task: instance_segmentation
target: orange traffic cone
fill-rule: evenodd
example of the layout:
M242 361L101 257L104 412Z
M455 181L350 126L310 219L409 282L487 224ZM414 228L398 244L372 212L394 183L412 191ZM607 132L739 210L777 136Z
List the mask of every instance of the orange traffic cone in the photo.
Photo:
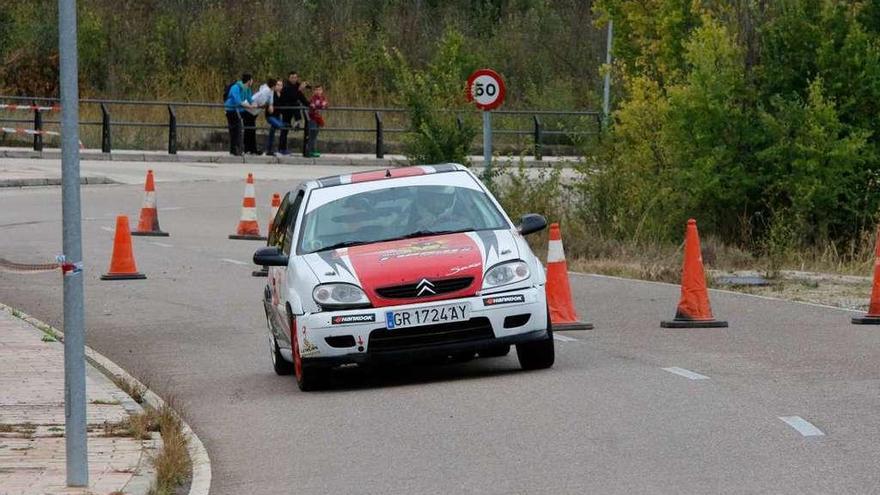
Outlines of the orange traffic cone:
M710 305L703 267L699 237L695 219L688 219L686 233L681 288L681 297L674 319L670 321L661 321L661 327L668 328L704 328L727 327L728 322L714 319Z
M257 219L256 205L253 173L248 173L246 181L245 189L241 212L241 217L235 234L229 235L229 239L252 240L265 240L266 238L261 236Z
M560 228L558 223L552 223L549 229L549 243L547 259L547 280L545 288L553 330L565 331L574 330L588 330L593 329L593 325L579 321L573 304Z
M868 312L863 316L853 317L850 321L854 324L864 324L875 325L880 324L880 226L878 226L877 238L875 242L875 258L873 283Z
M148 170L145 183L145 192L144 199L141 210L137 230L131 232L131 235L138 236L169 236L169 234L160 230L158 219L154 181L153 170Z
M145 275L138 272L134 259L128 217L124 215L117 216L115 235L110 267L108 273L99 276L101 280L113 280L146 279Z
M280 207L281 197L279 193L274 193L272 197L270 214L267 233L267 237L271 236L275 218ZM252 271L252 276L257 277L268 277L268 266L264 266L259 270Z

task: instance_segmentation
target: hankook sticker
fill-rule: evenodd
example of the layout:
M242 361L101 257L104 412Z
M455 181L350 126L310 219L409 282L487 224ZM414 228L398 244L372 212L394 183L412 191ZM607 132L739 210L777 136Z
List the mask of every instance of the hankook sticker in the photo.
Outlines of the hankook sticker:
M489 306L502 304L515 303L525 303L525 296L521 294L517 295L511 295L491 297L484 298L483 302L485 306Z

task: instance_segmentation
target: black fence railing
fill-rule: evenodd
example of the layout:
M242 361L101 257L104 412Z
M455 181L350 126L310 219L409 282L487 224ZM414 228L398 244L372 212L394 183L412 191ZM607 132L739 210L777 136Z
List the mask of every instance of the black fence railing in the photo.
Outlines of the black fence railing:
M224 105L220 103L122 100L112 99L80 99L81 119L79 125L88 128L100 127L100 147L102 152L111 153L113 149L113 131L126 128L167 129L167 153L176 154L181 148L180 133L187 130L216 132L228 129L226 125L218 124ZM513 121L493 129L493 134L500 136L529 137L535 158L541 161L548 136L571 140L584 136L597 135L601 128L601 113L592 111L519 110L497 110L492 113L500 118L513 118ZM386 136L408 132L405 108L330 107L323 112L353 115L339 127L322 127L320 133L366 135L372 135L372 146L377 158L383 158L387 151ZM46 118L57 111L59 99L0 95L0 128L9 131L4 124L29 125L29 128L15 128L19 132L33 135L33 150L42 152L45 135L56 135L56 131L48 131L45 127L60 125L59 118ZM112 118L111 108L139 107L168 112L162 121L129 120L116 120ZM304 119L302 130L303 155L308 141L307 107L274 107L283 110L300 110ZM198 112L203 121L179 122L178 111ZM258 130L266 128L258 125L245 128L239 114L239 132L236 138L241 151L244 129ZM574 125L560 125L563 119L577 119ZM460 112L457 117L458 126L464 126L464 117ZM547 126L544 121L553 119L557 125ZM16 118L25 112L31 112L33 116Z

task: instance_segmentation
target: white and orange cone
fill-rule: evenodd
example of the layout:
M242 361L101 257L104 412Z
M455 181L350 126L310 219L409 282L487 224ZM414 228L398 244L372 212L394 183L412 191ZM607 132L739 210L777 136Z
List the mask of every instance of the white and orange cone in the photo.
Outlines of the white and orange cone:
M565 257L560 228L558 223L550 224L547 263L547 281L545 287L552 326L554 330L562 331L577 330L588 330L593 329L593 325L579 321L573 302L568 276L567 263Z
M281 197L279 193L274 193L272 197L270 214L268 226L267 237L271 237L273 228L274 220L280 207ZM252 276L257 277L268 277L268 266L264 266L259 270L255 270L252 272Z
M270 234L273 228L274 220L279 210L281 202L281 197L279 193L273 193L271 202L271 206L267 233Z
M144 198L139 218L139 222L136 230L132 231L130 235L139 236L170 236L167 232L162 232L159 226L153 170L148 170L145 181Z
M240 221L235 234L228 235L229 239L252 240L265 240L266 238L261 236L257 219L257 213L255 196L254 179L252 173L248 173L246 181L244 196L242 205Z

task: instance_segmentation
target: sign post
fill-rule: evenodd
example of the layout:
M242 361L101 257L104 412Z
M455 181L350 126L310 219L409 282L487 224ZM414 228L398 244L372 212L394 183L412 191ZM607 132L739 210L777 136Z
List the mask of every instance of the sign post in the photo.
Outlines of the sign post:
M485 171L484 175L491 180L492 156L492 140L491 111L501 106L507 91L502 77L492 69L479 69L470 75L467 82L467 98L483 111L483 150Z
M63 271L64 332L65 404L66 479L68 487L84 487L89 485L87 449L86 394L85 383L84 325L80 184L78 121L78 89L76 7L76 0L58 0L60 65L62 166L62 209L63 257L72 269Z

